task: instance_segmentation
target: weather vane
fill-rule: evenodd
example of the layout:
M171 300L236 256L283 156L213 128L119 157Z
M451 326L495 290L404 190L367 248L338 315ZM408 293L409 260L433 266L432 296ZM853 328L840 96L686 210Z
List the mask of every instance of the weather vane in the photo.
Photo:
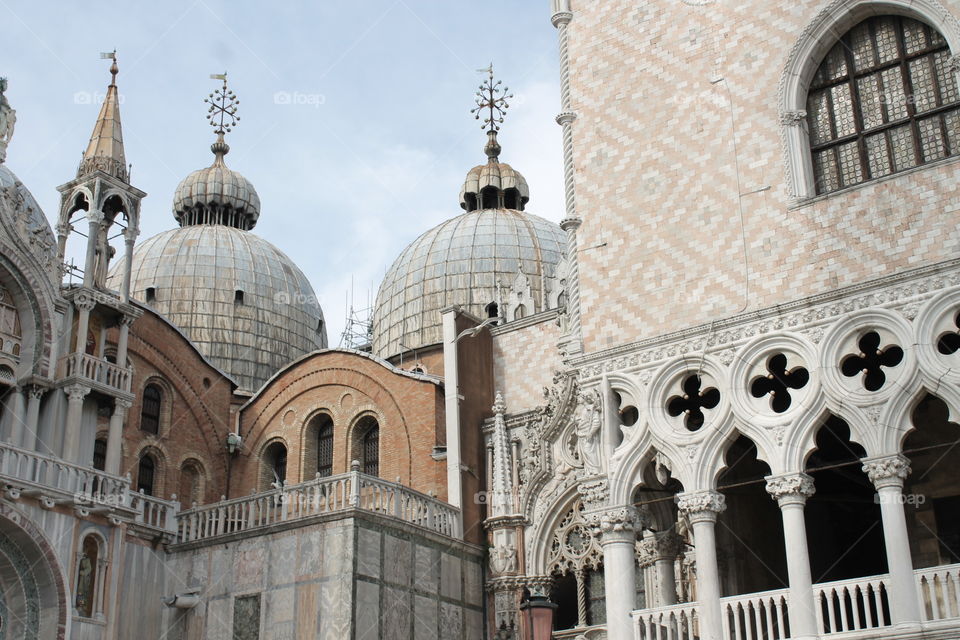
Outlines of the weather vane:
M479 121L485 109L489 111L483 119L482 128L492 132L499 131L501 122L503 123L506 111L509 107L507 100L513 98L507 86L502 86L502 81L494 81L493 65L492 62L488 68L477 70L489 74L487 79L479 86L475 100L477 106L470 110Z
M221 136L231 131L239 121L240 117L236 115L238 109L239 101L233 91L229 90L227 84L227 72L221 74L211 74L209 78L223 81L223 85L205 98L204 102L210 105L206 118L217 134Z

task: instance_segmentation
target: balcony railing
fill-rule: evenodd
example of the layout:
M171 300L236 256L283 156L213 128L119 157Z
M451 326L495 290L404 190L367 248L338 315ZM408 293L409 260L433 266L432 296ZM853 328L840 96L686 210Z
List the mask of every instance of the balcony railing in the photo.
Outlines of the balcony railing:
M65 378L75 377L80 378L90 383L112 390L118 390L130 394L131 386L131 368L124 368L100 358L84 353L74 353L63 357L61 361Z
M635 634L635 638L645 640L694 640L699 637L697 603L682 603L654 609L634 611L633 615Z
M200 541L253 530L324 514L330 514L354 508L392 517L449 537L460 536L459 511L446 503L403 486L356 472L323 478L239 498L193 508L178 514L178 542Z
M725 638L732 640L783 640L789 637L788 589L781 589L759 593L722 598L721 603Z
M145 495L142 491L137 493L130 492L130 506L135 511L134 523L172 535L177 533L177 521L176 516L179 510L179 503Z
M0 475L22 492L48 495L52 491L57 493L59 498L73 500L77 503L107 506L123 506L128 504L129 479L117 476L32 451L25 450L3 442L0 446Z
M820 637L839 634L844 638L877 637L877 630L891 626L890 611L889 575L882 575L817 584L813 587ZM723 620L722 639L727 640L787 640L791 637L788 589L728 597L720 599ZM952 624L953 619L960 628L960 563L914 571L924 623ZM698 640L701 636L696 602L632 612L635 640Z

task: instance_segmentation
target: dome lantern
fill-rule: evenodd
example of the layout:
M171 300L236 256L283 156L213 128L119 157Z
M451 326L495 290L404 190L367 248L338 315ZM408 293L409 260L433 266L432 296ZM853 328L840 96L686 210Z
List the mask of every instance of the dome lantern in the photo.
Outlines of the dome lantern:
M204 100L209 106L206 118L216 134L218 139L210 146L215 158L212 166L190 173L178 186L174 194L173 213L180 226L211 224L228 226L244 230L252 230L256 224L260 211L260 199L252 183L239 173L228 168L223 157L231 150L224 138L240 120L237 114L239 102L234 92L229 89L227 83L227 73L211 75L211 78L223 80L223 85L212 93Z
M487 130L487 141L484 148L488 163L474 167L468 172L460 194L460 205L467 212L488 209L508 209L523 211L529 199L529 189L523 176L508 164L498 161L502 148L497 139L497 134L504 119L512 95L502 81L494 81L492 62L486 71L490 74L479 87L475 98L476 106L471 111L478 120L482 119L482 128Z

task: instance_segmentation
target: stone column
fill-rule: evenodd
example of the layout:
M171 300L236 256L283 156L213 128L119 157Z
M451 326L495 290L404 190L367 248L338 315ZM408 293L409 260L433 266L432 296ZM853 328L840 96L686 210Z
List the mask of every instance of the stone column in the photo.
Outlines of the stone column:
M122 458L122 433L124 421L128 411L132 404L129 400L121 399L115 399L115 407L110 419L108 435L105 465L105 471L111 474L120 475Z
M77 339L75 353L81 354L85 353L87 337L89 330L89 319L90 313L95 305L95 301L84 293L76 297L74 303L79 311L77 329Z
M36 450L37 446L39 423L39 414L41 399L47 388L34 384L27 388L28 399L26 411L25 432L22 442L15 444L29 450Z
M685 514L692 527L696 557L698 606L701 626L700 640L721 640L722 632L721 586L716 547L715 525L718 514L726 510L725 497L717 491L706 490L698 492L677 494L678 509Z
M604 581L606 601L607 635L608 640L633 640L632 612L635 608L636 580L636 538L639 527L639 519L636 509L632 506L624 506L600 512L593 517L600 536L600 543L603 550L604 562Z
M804 510L807 499L815 493L813 478L803 473L794 473L778 476L770 476L766 478L768 492L778 503L781 510L789 583L789 606L791 637L797 640L814 640L818 637L815 606L806 532Z
M582 352L582 345L577 247L577 230L582 222L576 212L573 143L573 123L577 117L572 105L569 76L568 26L573 17L568 0L554 0L551 21L558 33L560 72L561 113L556 117L556 121L562 128L562 145L564 160L565 216L560 226L567 234L567 259L569 266L566 286L567 294L568 335L562 339L566 343L565 351L570 354Z
M10 393L9 399L7 403L7 409L10 413L10 432L8 440L10 444L18 447L22 446L25 428L25 391L23 387L17 386Z
M78 462L82 411L84 398L90 393L91 388L78 384L74 384L63 388L68 397L68 405L63 444L60 457L69 462Z
M653 601L648 601L647 608L661 607L676 604L678 600L677 595L675 568L676 560L681 548L682 539L672 530L655 533L647 531L643 540L637 544L638 551L645 562L644 566L653 566L656 573L656 592L649 594Z
M87 212L88 224L88 230L87 243L84 272L83 286L88 288L93 286L96 282L94 270L96 266L96 251L100 242L100 238L101 224L103 220L103 213L92 209Z
M124 232L125 240L125 258L123 276L121 290L121 302L128 303L130 296L130 288L132 276L132 264L135 241L139 231L131 226Z
M893 625L901 628L918 627L921 619L916 579L914 574L905 515L902 489L906 478L910 472L909 460L903 454L863 459L863 469L877 490L880 504L891 590L889 597Z

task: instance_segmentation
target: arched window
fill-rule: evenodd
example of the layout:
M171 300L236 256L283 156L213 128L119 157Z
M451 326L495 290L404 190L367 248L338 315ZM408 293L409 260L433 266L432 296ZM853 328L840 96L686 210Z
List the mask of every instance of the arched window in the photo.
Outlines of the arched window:
M317 473L321 476L328 476L332 475L333 465L333 423L329 416L323 415L323 419L319 425L317 436Z
M147 495L154 495L156 464L152 456L146 454L141 457L138 467L137 480L137 491L141 491Z
M180 478L180 485L178 495L180 501L184 508L189 508L193 503L203 503L203 483L204 477L202 465L197 460L188 460L181 465Z
M0 353L16 357L20 355L22 335L21 323L19 313L8 290L0 284Z
M162 392L159 386L155 384L150 384L145 387L142 398L140 429L153 434L159 434L160 419L162 404Z
M366 474L375 476L379 475L379 426L377 420L371 416L366 416L359 421L355 428L358 448L357 457L361 465L361 471Z
M266 489L272 485L281 484L286 481L287 461L287 448L282 442L274 442L268 446L264 452L264 483Z
M94 468L101 471L105 470L105 466L107 447L107 443L105 439L99 438L95 440L94 446L92 463Z
M948 157L960 154L960 97L955 74L950 68L950 51L944 37L933 28L915 20L898 16L877 16L865 20L846 33L828 53L816 71L807 96L807 108L811 150L817 194L826 193Z
M96 537L92 535L87 535L82 542L77 564L75 607L80 616L86 618L92 618L101 604L96 602L97 586L100 562L100 545Z

